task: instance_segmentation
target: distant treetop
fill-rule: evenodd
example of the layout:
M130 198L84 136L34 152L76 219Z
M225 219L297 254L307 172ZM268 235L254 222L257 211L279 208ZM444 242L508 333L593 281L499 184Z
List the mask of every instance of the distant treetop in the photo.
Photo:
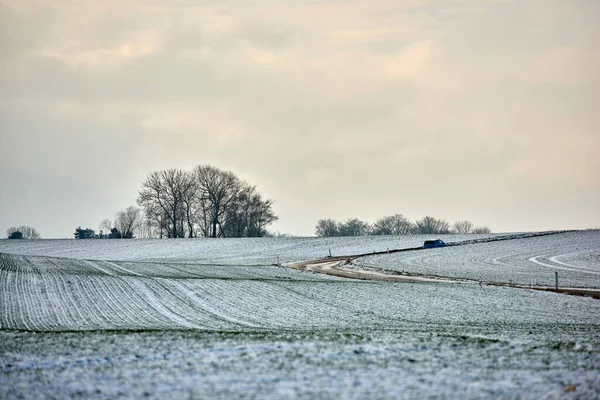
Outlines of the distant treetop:
M28 226L23 225L18 227L11 227L6 230L6 233L9 239L39 239L42 237L37 230Z
M340 222L333 219L323 219L319 220L315 228L315 234L320 237L343 236L389 235L428 234L448 234L452 233L465 234L471 233L486 234L491 233L491 229L486 226L475 227L471 222L466 220L458 221L452 226L445 220L427 216L415 222L411 222L401 214L396 214L378 219L373 225L355 218L350 218L344 222Z

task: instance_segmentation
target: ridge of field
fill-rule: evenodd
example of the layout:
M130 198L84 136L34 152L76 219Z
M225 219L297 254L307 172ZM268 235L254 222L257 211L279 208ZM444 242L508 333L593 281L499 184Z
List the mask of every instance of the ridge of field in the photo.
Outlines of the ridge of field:
M555 286L555 271L559 276L560 287L587 288L600 288L600 231L596 230L557 233L552 235L499 241L492 241L418 251L384 254L362 257L353 261L353 268L365 269L372 268L388 270L408 274L475 280L483 282L506 283L530 286Z
M456 242L502 236L507 234L454 234L448 235L365 236L357 237L343 237L241 238L212 239L208 238L186 239L83 240L67 239L17 240L0 240L0 253L62 257L80 259L132 261L164 261L207 264L260 265L291 262L323 258L329 255L329 250L334 256L351 255L422 246L425 239L440 238L447 242Z

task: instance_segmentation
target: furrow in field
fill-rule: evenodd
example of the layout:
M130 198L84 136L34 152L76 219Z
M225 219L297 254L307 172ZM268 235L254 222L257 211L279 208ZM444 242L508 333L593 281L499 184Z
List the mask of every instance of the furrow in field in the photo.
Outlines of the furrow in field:
M108 269L101 267L103 266L97 265L100 263L98 262L87 260L83 260L83 262L94 270L100 271L104 274L111 276L115 276L115 273L114 273Z
M30 300L32 297L32 291L31 282L25 282L25 274L16 272L16 292L18 292L13 294L17 296L17 311L16 315L20 317L20 321L19 328L23 328L27 330L31 330L31 326L27 323L31 313L30 306Z
M202 282L201 286L193 289L214 314L226 319L240 323L244 326L264 327L273 328L277 326L289 326L289 323L281 323L281 317L293 317L277 312L281 309L289 309L294 307L299 310L309 307L307 304L293 301L296 300L288 295L282 288L267 284L273 281L258 281L230 280L228 281L212 281ZM191 287L191 283L185 282L186 286Z
M166 321L170 327L177 326L187 328L186 324L204 328L203 323L206 323L206 313L193 307L189 298L171 286L165 284L162 279L152 278L142 280L147 292L160 302L158 308L154 307L155 311L159 312ZM185 321L184 326L179 322ZM131 282L138 280L132 278Z
M182 281L166 280L161 280L161 282L169 287L181 296L181 289L186 293L186 297L190 302L190 306L194 313L201 313L210 317L209 324L213 327L220 326L235 329L242 327L259 327L248 320L248 316L240 311L240 305L244 300L237 291L233 288L233 281L229 280L220 280L204 279L202 280L186 280ZM239 306L233 311L227 307L224 297L233 297ZM215 285L219 286L219 295L211 294L207 295L206 288ZM194 295L189 299L188 295ZM253 301L253 299L248 299L248 301Z
M313 328L327 326L332 320L343 321L343 323L350 323L356 319L355 315L348 313L342 308L329 304L327 297L319 298L305 296L293 289L299 286L309 286L313 284L306 282L285 281L281 282L273 281L234 281L231 285L233 292L236 296L223 303L218 303L227 314L239 313L255 320L257 324L262 324L270 328ZM335 289L335 285L327 281L327 286L331 290Z
M92 279L89 285L82 286L88 301L94 309L97 315L102 317L101 323L105 326L112 326L116 328L141 327L145 326L141 318L141 314L136 313L134 303L138 299L130 297L130 288L121 284L121 279L117 277L105 278L100 277Z
M93 329L99 326L109 326L110 318L114 314L110 308L110 303L106 292L104 289L104 277L96 275L89 275L87 276L79 276L80 280L77 281L76 288L78 301L76 307L81 307L88 317L85 324L74 324L67 326L61 328L63 329Z
M37 318L32 328L34 330L52 330L59 326L58 317L52 307L52 303L54 300L52 293L51 278L46 281L43 277L41 282L42 286L40 295L30 294L23 298L19 301L26 304L31 300L39 302L34 307L37 312ZM32 286L36 283L30 281L29 285Z
M179 313L198 323L199 314L205 316L203 322L206 328L214 327L216 325L221 325L220 321L224 321L225 325L234 328L238 326L249 327L257 327L260 326L249 322L245 319L241 319L226 313L221 312L217 306L221 300L214 297L203 299L200 295L199 287L204 285L209 281L203 280L196 285L186 281L187 284L173 280L161 279L155 279L156 283L160 284L163 288L167 288L173 298L179 301L172 303L173 308L177 307ZM227 281L223 288L223 294L231 290ZM181 299L185 299L190 303L185 306Z
M75 283L72 287L72 292L71 294L79 312L82 318L81 319L85 323L84 327L91 329L102 326L99 316L99 311L94 306L97 301L91 301L93 297L85 294L82 290L82 288L88 286L92 289L95 287L94 282L96 278L95 276L88 276L74 275L70 277Z
M290 327L299 324L307 324L306 314L310 309L311 318L315 319L324 313L324 309L329 309L325 303L314 303L300 296L296 292L288 290L290 286L303 283L303 281L282 281L290 284L286 287L278 284L277 280L250 281L239 281L231 282L232 290L239 296L240 310L234 309L256 324L263 324L268 323L268 327Z
M67 293L69 288L60 284L62 283L54 276L50 274L46 275L40 275L40 278L44 280L47 284L46 289L46 293L54 295L54 299L48 303L51 307L51 309L57 316L61 317L56 319L60 322L61 326L77 326L78 322L71 314L71 310L75 307L79 307L79 304L72 304L69 300Z
M411 305L402 291L406 284L398 284L361 281L351 285L356 289L349 293L350 286L342 282L333 284L295 285L289 289L304 299L321 305L320 309L324 320L338 319L342 317L354 324L373 326L388 323L396 324L402 320L403 313L396 310L401 309L410 309ZM390 287L394 290L384 290ZM286 285L283 281L281 285Z
M17 256L8 255L10 254L0 253L0 271L4 272L7 271L14 271L18 268L14 259Z
M133 275L142 277L146 276L146 275L136 272L130 269L124 267L114 262L109 261L105 261L105 264L109 265L115 269L120 271L126 274L127 275Z
M182 268L178 268L173 265L165 263L130 262L118 262L118 264L127 269L138 271L141 275L149 277L159 277L168 278L185 279L202 278L202 275L193 273Z
M201 268L197 265L191 264L174 264L170 263L165 265L172 269L175 273L175 277L188 278L205 278L206 276L205 274L201 274L196 271ZM196 270L191 272L190 268L194 268Z
M71 315L72 321L78 323L83 323L85 327L91 325L86 316L90 314L86 311L88 302L83 299L77 299L73 292L75 287L79 287L79 283L77 280L77 275L73 275L55 274L54 276L60 281L60 285L63 293L65 293L68 299L68 304L66 308Z
M62 285L55 275L49 274L31 274L28 280L31 287L36 289L25 300L28 305L31 304L34 309L45 310L47 315L46 319L39 321L42 325L47 321L55 321L58 326L68 326L73 324L75 319L70 314L73 307L78 306L69 302L66 294L67 288Z
M7 329L11 326L16 326L16 322L14 318L15 311L14 296L11 296L13 287L13 279L14 273L3 270L0 274L0 328ZM1 258L0 263L2 263Z
M352 302L347 300L340 302L332 300L338 288L338 283L325 284L325 293L319 293L318 288L322 285L307 285L315 288L315 291L304 289L308 286L304 283L284 282L273 282L272 285L279 288L283 291L282 297L290 300L286 307L293 307L294 304L303 304L307 307L302 310L288 311L294 318L288 318L292 321L305 319L305 314L308 310L311 315L311 319L319 322L320 324L327 320L343 318L347 320L353 320L357 313L347 305ZM364 282L356 282L352 285L359 285ZM370 311L364 310L367 314ZM344 283L339 284L344 285Z
M232 307L233 311L229 312L239 312L247 316L257 324L267 324L270 328L279 327L292 327L298 324L302 324L309 325L306 316L307 310L311 310L312 318L317 318L321 311L321 306L313 307L314 305L307 302L302 302L302 299L280 286L270 284L278 281L252 281L247 284L243 281L232 282L232 288L238 293L242 293L240 310L236 310ZM235 302L230 306L235 306Z
M140 278L130 278L116 277L109 280L102 280L103 288L101 295L106 297L107 306L111 311L109 318L108 316L109 323L126 328L133 328L140 329L154 326L161 327L166 327L169 325L167 319L153 308L148 306L144 293L138 291L136 286L130 284L131 280L136 281Z
M199 283L196 289L199 297L203 299L206 304L214 314L231 321L235 321L246 326L267 326L272 327L272 322L275 316L271 314L264 318L259 317L268 306L263 299L263 292L255 289L258 287L263 288L260 281L248 280L206 280ZM281 296L280 301L285 302L290 301ZM304 308L306 306L298 304L298 307ZM183 283L190 288L188 282Z
M201 327L192 323L181 317L167 308L152 292L146 285L143 281L139 280L132 280L127 281L130 285L138 290L146 299L147 305L151 307L167 319L171 320L174 324L188 328L193 328L200 329Z
M48 283L38 279L37 274L33 274L22 272L15 272L17 285L16 290L19 292L15 294L16 304L16 312L22 319L20 325L17 321L17 327L22 328L22 323L27 330L34 330L41 326L47 327L50 321L55 321L59 317L52 313L49 307L48 290L51 280L50 278ZM44 317L48 314L49 318Z

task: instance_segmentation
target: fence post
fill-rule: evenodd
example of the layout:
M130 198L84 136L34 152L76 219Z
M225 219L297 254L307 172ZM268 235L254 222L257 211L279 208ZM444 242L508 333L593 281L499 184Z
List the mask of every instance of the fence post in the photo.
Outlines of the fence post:
M555 271L555 288L558 292L558 273L559 272Z
M329 257L332 257L331 249L329 249Z

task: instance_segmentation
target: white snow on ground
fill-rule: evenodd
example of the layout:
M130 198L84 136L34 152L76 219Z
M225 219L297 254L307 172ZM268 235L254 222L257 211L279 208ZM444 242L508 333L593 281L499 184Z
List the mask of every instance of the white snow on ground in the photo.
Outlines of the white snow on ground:
M51 331L65 331L107 329L164 329L245 330L249 327L265 329L306 329L386 327L400 327L407 321L424 321L430 323L476 323L488 321L496 323L595 323L600 320L600 302L591 299L518 289L468 284L396 284L351 280L269 266L231 266L232 275L199 279L195 273L197 266L180 263L178 273L169 275L157 264L127 262L127 268L114 268L115 275L101 274L86 261L53 258L51 266L43 263L44 257L32 257L1 255L0 260L0 301L3 311L0 317L0 328ZM69 273L70 264L77 273ZM38 260L37 265L30 263L32 259ZM135 270L145 273L126 273Z
M145 239L123 240L76 240L72 239L54 240L0 240L0 253L63 257L80 259L132 261L151 261L196 262L206 264L235 264L239 265L258 264L276 264L278 259L282 263L322 258L328 256L330 249L333 256L350 255L405 248L422 246L424 240L431 238L431 235L410 235L406 236L380 236L317 238L313 237L297 238L270 238L186 239ZM448 242L490 237L499 235L436 235Z
M333 255L362 253L422 245L423 236L403 238L384 237L316 239L204 240L127 241L123 240L0 242L0 398L358 398L598 398L600 394L600 300L532 290L467 283L401 283L358 281L272 266L274 254L282 262L325 257L331 247ZM539 263L565 267L564 273L596 276L598 253L592 243L597 233L580 232L535 238L477 244L367 257L358 261L396 260L395 256L409 256L417 274L431 274L424 269L440 264L459 275L465 271L464 262L478 265L482 257L492 265L525 277L550 270Z
M416 274L472 279L487 282L502 282L538 286L555 286L555 271L559 273L559 285L565 287L600 288L600 230L561 233L553 235L450 247L370 256L355 260L354 266L373 267Z
M386 398L400 399L447 398L506 399L598 399L600 383L597 331L584 327L534 325L526 326L452 326L407 324L398 330L290 332L253 333L249 334L163 331L155 332L137 332L37 333L0 331L0 397L7 399L23 397L30 399L59 398L113 399L118 398L208 398L212 399L251 398L332 398L355 399Z

